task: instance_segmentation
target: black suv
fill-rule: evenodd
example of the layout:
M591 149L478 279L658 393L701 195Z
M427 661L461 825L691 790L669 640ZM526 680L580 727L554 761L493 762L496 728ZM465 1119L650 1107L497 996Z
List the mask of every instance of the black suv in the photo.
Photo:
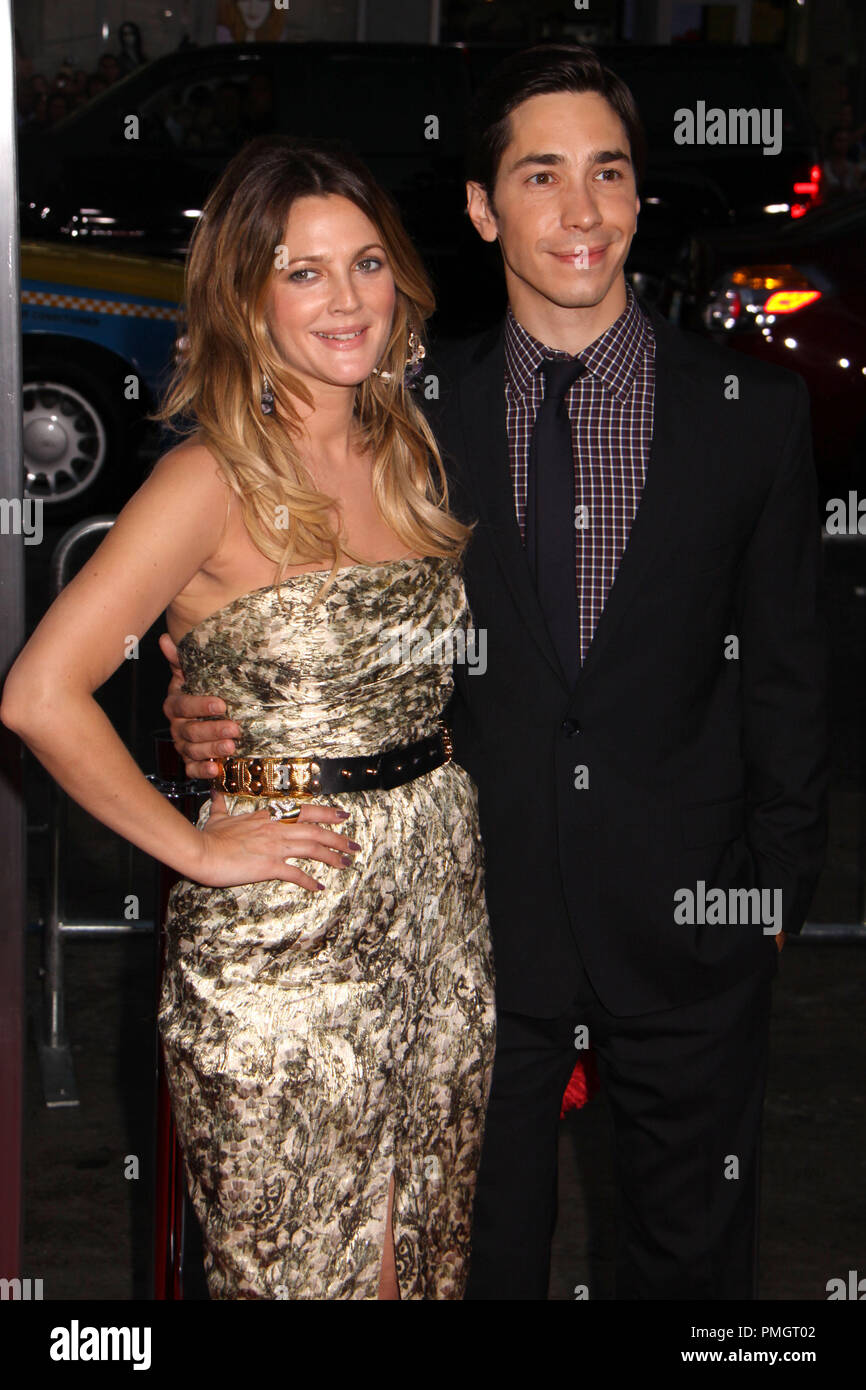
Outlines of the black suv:
M502 309L502 285L495 251L478 241L464 214L462 150L468 101L477 83L513 48L495 47L309 43L299 44L222 45L173 53L144 66L49 131L22 137L20 159L23 233L30 237L57 237L172 256L182 256L206 194L230 156L252 135L274 130L342 140L353 147L397 198L409 229L433 274L439 304L438 331L470 331L492 320ZM599 50L600 57L630 83L649 131L650 163L641 193L642 209L628 268L642 292L652 299L684 237L702 228L759 219L783 221L815 201L817 149L810 121L788 71L773 51L730 46L691 45L660 47L626 46ZM676 110L708 108L782 108L783 142L779 154L765 155L753 145L677 145L674 136Z

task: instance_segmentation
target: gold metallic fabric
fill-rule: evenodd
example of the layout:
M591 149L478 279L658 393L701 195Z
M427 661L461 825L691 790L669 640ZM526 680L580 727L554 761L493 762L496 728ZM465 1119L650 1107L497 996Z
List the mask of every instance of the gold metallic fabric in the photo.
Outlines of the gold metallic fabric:
M192 1199L202 1228L209 1293L213 1299L376 1299L378 1291L389 1180L394 1174L393 1234L401 1299L461 1299L468 1271L471 1213L495 1046L494 981L475 785L453 761L394 789L314 797L352 813L340 830L363 846L350 869L297 861L327 887L317 894L281 880L217 889L182 880L172 890L166 922L167 955L158 1018L171 1097ZM237 599L192 629L178 646L187 689L220 696L243 731L239 756L316 753L348 757L411 743L435 732L453 685L447 633L472 624L458 565L443 556L343 568L322 605L308 606L324 575L307 573ZM232 815L266 807L265 799L226 797ZM387 634L400 626L409 639L396 651Z

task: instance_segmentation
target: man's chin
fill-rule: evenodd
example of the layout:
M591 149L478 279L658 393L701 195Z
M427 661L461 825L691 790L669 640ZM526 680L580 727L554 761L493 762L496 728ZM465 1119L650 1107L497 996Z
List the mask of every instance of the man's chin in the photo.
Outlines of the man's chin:
M545 296L553 303L559 307L573 309L595 307L602 303L610 291L612 285L596 286L588 284L583 286L576 286L566 289L561 286L552 287L545 291Z
M616 273L599 275L592 270L573 270L566 276L548 277L545 283L539 283L536 289L558 307L569 308L588 308L598 306L607 297L622 274L621 267L617 267Z

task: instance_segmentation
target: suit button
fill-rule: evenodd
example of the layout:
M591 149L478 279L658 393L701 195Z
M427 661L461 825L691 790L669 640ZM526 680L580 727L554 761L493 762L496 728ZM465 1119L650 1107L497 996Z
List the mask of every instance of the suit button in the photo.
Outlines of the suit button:
M563 721L561 725L561 730L566 737L571 737L581 732L581 727L578 720L571 718Z

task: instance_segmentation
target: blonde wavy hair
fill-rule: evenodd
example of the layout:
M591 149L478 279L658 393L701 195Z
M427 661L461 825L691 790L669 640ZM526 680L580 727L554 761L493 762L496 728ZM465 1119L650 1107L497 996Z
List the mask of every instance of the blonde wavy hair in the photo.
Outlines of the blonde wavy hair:
M382 519L411 551L460 559L472 531L449 512L447 479L434 435L403 379L411 331L423 341L424 324L436 305L423 265L405 230L395 204L358 159L326 144L268 135L250 142L232 159L206 202L192 238L186 266L185 304L187 341L156 417L184 434L193 434L212 451L227 482L240 501L244 523L257 549L278 565L276 586L289 564L331 559L331 571L311 602L320 602L332 585L344 555L359 564L366 563L343 546L328 516L335 500L317 490L298 450L298 399L311 408L313 398L278 353L265 319L265 302L292 204L298 197L337 194L356 204L376 227L395 281L396 301L391 332L376 374L357 385L354 406L361 447L373 451L373 494ZM269 378L277 406L271 415L261 413L262 372Z

